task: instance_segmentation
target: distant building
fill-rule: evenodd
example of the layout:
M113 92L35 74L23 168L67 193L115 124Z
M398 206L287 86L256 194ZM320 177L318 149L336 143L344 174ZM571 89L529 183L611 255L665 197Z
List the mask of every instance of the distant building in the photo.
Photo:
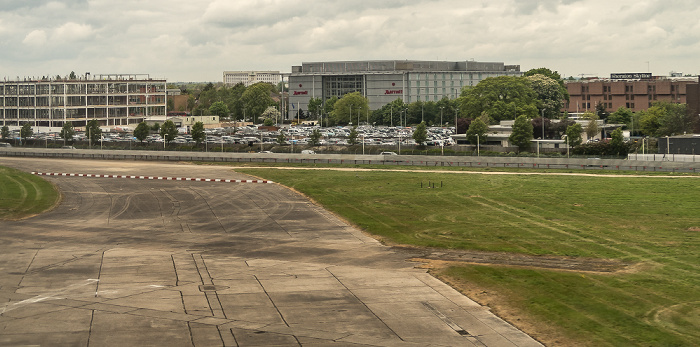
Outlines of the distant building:
M687 113L694 125L694 132L700 135L700 75L695 83L690 83L686 85L686 89Z
M582 113L586 111L595 111L596 105L601 104L611 113L621 107L625 107L635 112L648 109L654 102L661 101L676 103L687 103L687 85L697 82L697 78L683 77L653 77L649 74L612 74L610 79L596 79L576 81L566 81L565 85L570 96L570 100L565 106L563 111L571 113ZM630 76L632 79L623 79ZM619 79L613 77L623 77Z
M289 105L287 118L293 118L299 109L307 111L310 98L320 98L324 101L334 96L341 97L348 93L357 92L368 98L370 109L375 110L398 98L407 103L418 101L437 101L445 97L452 99L458 97L463 87L474 86L486 78L506 75L513 76L521 76L520 65L506 65L500 62L450 61L381 60L373 61L303 62L301 66L293 66L289 79Z
M283 80L279 71L224 71L223 76L224 85L231 86L241 83L247 87L258 82L267 82L276 85Z
M147 75L121 74L110 74L106 75L87 75L83 78L73 79L57 79L47 78L35 80L0 81L0 122L10 127L18 127L28 122L34 127L61 128L68 120L76 127L83 127L91 120L97 120L100 126L121 126L139 123L150 117L164 117L166 113L167 96L166 91L166 80L152 79Z

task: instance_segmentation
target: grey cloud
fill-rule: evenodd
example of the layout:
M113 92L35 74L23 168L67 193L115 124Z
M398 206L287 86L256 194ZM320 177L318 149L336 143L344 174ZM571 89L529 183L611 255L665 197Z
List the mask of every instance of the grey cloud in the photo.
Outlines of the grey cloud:
M70 7L75 6L85 6L88 4L87 0L64 0L60 1L56 0L23 0L19 1L15 0L0 0L0 12L7 12L16 10L21 9L31 9L41 7L46 5L52 2L65 4Z

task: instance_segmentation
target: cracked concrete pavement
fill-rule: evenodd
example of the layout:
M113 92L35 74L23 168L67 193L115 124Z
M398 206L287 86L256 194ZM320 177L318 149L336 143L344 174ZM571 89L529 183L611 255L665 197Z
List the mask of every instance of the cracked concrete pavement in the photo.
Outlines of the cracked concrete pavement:
M163 181L110 178L45 177L61 189L64 201L53 211L21 221L0 221L0 346L42 345L47 346L368 346L540 346L538 342L497 317L484 308L405 260L407 256L384 246L294 192L275 184ZM0 164L25 171L243 179L250 178L227 167L166 163L15 158L0 158Z

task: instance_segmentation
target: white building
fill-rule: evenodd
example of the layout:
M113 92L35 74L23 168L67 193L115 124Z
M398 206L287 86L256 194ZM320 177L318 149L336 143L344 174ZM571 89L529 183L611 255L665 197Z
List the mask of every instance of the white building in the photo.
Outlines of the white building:
M375 61L304 62L301 66L293 66L289 79L289 117L293 117L299 109L307 110L310 98L320 98L324 101L334 96L340 98L348 93L359 92L369 100L369 108L375 110L398 98L407 103L418 101L437 101L446 97L452 99L458 97L463 87L474 86L487 77L507 76L521 76L520 65L506 65L501 62L449 61L382 60Z
M279 71L224 71L223 76L224 85L231 86L241 83L247 87L258 82L264 82L276 85L283 80Z
M165 79L152 79L147 75L121 74L109 74L80 77L73 79L54 78L28 79L13 81L0 81L0 124L12 128L28 123L35 127L54 129L59 128L69 121L76 127L83 127L91 120L97 120L100 126L109 127L137 124L151 117L165 117L167 100Z

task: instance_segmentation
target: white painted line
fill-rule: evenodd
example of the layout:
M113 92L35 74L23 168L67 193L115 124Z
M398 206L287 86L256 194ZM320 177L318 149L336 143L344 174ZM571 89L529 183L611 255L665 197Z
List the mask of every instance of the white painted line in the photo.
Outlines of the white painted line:
M213 182L236 183L274 183L273 181L261 180L241 180L221 179L199 178L166 177L143 176L113 175L86 174L64 173L49 173L31 172L31 174L43 176L53 176L76 177L84 177L107 178L120 178L137 179L160 180L190 181L205 182Z

